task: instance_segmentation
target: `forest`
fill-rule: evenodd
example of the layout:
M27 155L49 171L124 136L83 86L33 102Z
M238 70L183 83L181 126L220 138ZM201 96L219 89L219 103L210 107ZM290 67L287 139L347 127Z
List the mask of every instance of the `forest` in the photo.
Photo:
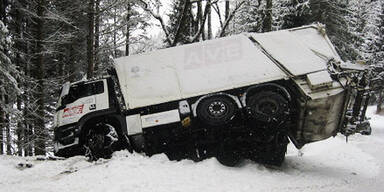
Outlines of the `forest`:
M266 32L291 28L320 22L326 26L327 33L343 60L353 62L360 61L377 68L384 68L384 0L184 0L180 1L174 0L0 0L0 154L24 156L43 155L52 152L53 128L53 120L58 96L62 83L94 78L106 75L107 68L112 67L114 58L143 53L148 51L208 40L245 32ZM380 103L381 99L372 101ZM382 98L379 92L377 97Z

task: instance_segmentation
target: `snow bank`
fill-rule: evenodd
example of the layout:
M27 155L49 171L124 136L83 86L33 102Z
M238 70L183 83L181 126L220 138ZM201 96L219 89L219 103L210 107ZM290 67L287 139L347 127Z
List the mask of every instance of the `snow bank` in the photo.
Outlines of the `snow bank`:
M384 146L384 117L373 115L374 108L369 108L369 113L372 118L373 131L372 136L353 135L346 144L345 138L340 136L305 146L300 153L290 144L286 160L281 168L273 169L248 161L244 162L242 166L234 168L223 167L213 158L197 163L187 160L177 162L168 160L165 155L156 155L150 158L140 154L131 154L126 151L115 152L111 160L100 160L96 162L87 162L85 158L81 156L73 157L65 160L51 161L37 161L35 157L26 158L6 156L0 156L0 168L2 177L0 177L0 191L26 191L30 192L59 191L83 192L90 191L146 191L167 192L180 191L184 192L193 191L298 191L380 191L384 186L383 156ZM19 163L32 164L32 168L18 167Z

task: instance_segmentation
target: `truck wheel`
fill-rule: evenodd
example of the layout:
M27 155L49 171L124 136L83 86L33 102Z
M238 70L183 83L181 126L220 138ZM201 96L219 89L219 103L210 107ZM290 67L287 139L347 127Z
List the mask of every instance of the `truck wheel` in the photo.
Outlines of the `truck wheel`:
M229 122L234 118L235 114L236 104L230 99L226 97L220 96L212 96L201 101L197 108L197 115L199 119L206 123L210 125L215 126L223 125Z
M281 166L285 159L285 155L287 150L287 148L289 141L286 135L279 135L281 136L277 136L279 141L270 143L265 145L265 146L258 150L257 154L255 154L255 156L251 158L253 161L267 165L277 166Z
M113 145L117 140L118 142L118 136L116 131L114 127L108 124L100 123L96 124L93 128L89 129L88 133L87 133L85 145L86 152L85 156L89 157L90 161L96 160L100 158L110 158L113 152Z
M288 101L281 95L275 92L271 91L264 91L255 94L249 97L247 101L248 111L252 118L264 123L278 122L278 123L282 122L286 120L289 112Z
M285 155L287 150L287 145L289 144L281 144L283 145L276 146L273 151L270 151L268 155L264 158L264 162L262 163L269 165L277 166L281 166L285 159Z
M236 150L236 143L233 139L229 138L226 138L219 146L218 151L216 157L216 158L221 164L229 167L233 167L238 165L243 159L240 154L238 150Z

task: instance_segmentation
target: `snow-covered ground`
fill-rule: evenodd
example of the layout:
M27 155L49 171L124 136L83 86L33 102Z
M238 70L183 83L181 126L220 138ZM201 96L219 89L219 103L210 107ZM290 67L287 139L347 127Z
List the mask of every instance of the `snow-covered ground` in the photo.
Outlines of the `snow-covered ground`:
M90 192L105 191L128 191L132 192L141 191L171 192L176 191L184 192L193 191L234 191L238 192L245 191L303 191L350 192L357 191L378 192L384 190L384 117L373 114L374 108L370 107L368 111L373 129L372 136L355 135L350 137L348 143L345 142L345 137L341 136L305 146L301 151L302 155L290 144L288 151L286 161L282 167L277 169L267 168L263 166L249 161L244 163L241 167L231 168L222 166L213 158L197 163L187 160L176 162L168 160L165 155L157 155L150 158L140 154L131 154L126 151L116 152L111 160L101 160L91 163L81 156L55 161L37 161L35 157L25 158L0 155L0 191L12 192L17 191L39 192L52 191ZM19 167L19 163L32 165L31 168Z

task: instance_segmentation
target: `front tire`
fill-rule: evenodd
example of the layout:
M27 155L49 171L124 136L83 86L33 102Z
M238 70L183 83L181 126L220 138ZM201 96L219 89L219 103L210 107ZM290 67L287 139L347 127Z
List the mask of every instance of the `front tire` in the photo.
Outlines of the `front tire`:
M100 158L111 158L113 151L113 144L118 141L118 136L116 131L114 127L108 124L101 123L97 123L93 128L89 129L89 130L86 136L86 141L84 146L86 150L86 152L85 156L87 156L91 161L96 160Z

